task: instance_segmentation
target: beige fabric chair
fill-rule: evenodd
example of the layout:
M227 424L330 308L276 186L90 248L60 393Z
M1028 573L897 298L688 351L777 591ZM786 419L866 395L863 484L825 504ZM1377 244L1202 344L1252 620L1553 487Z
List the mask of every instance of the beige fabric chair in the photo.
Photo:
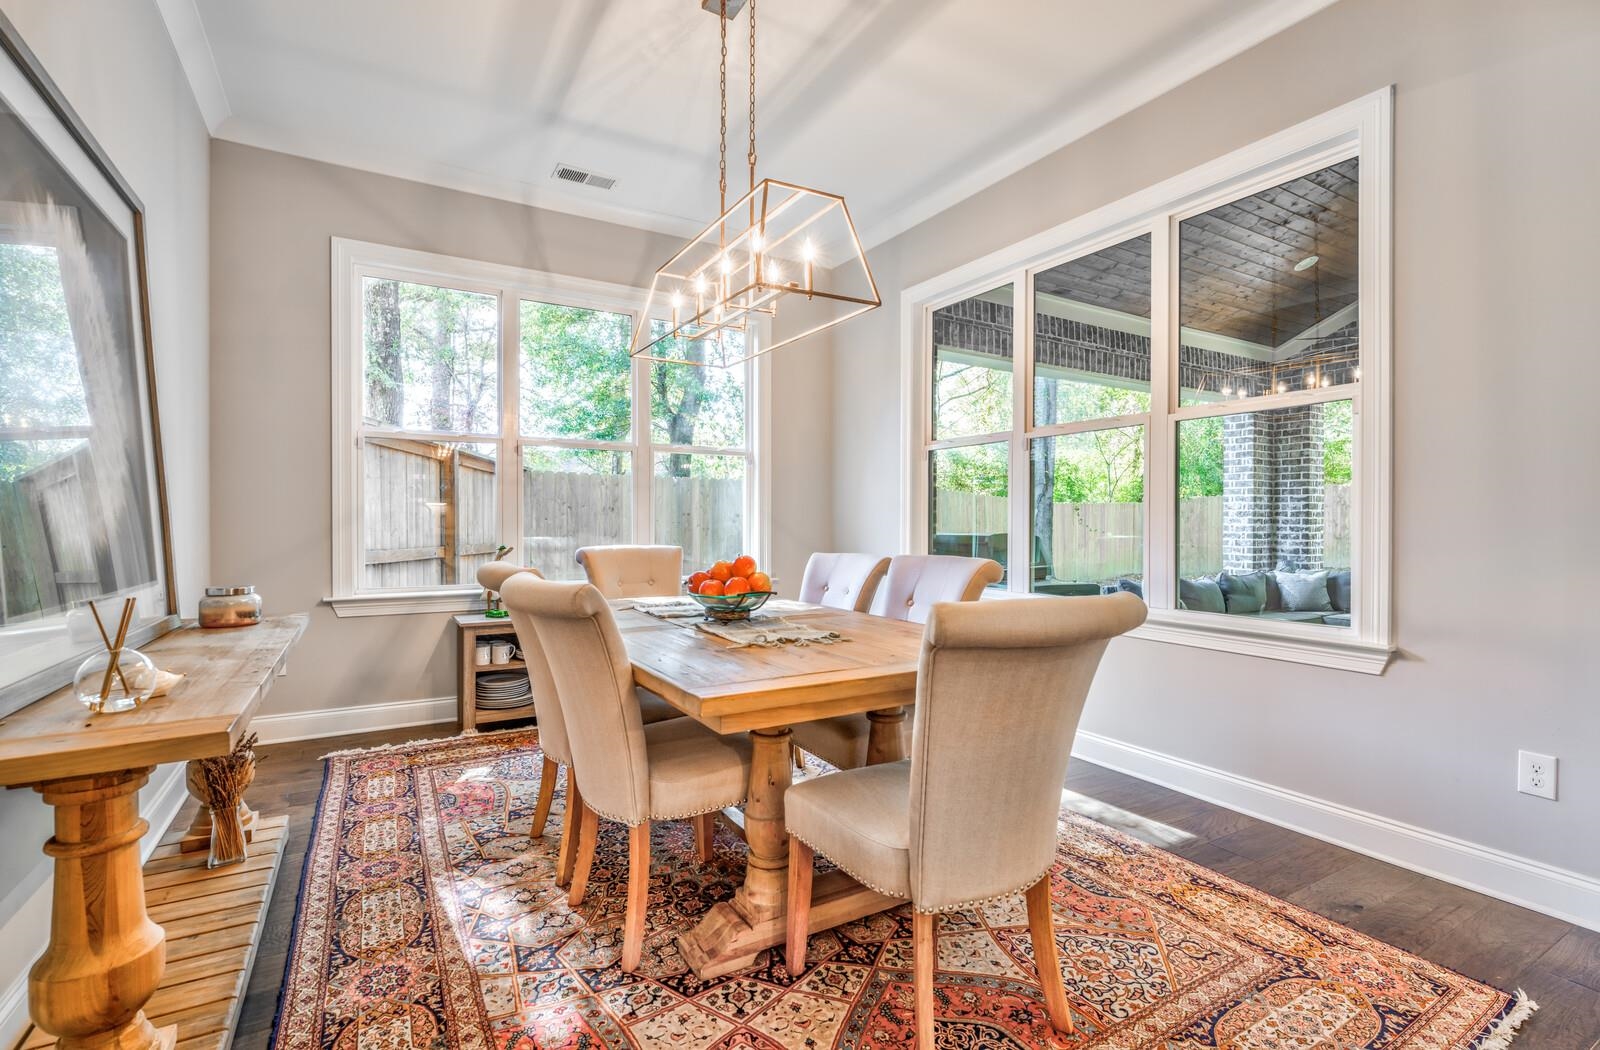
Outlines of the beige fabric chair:
M798 597L800 601L834 608L864 612L868 611L874 596L890 564L890 559L866 554L850 553L813 553L809 559L802 580Z
M669 596L681 593L682 548L669 546L613 545L579 548L575 558L584 569L588 579L606 599ZM642 718L646 724L682 717L683 713L652 692L639 687L636 692Z
M650 821L695 818L697 844L702 862L709 859L714 813L745 801L750 775L750 744L743 736L724 737L687 718L644 725L632 700L632 666L608 603L591 584L547 582L529 574L508 579L501 593L514 618L526 618L541 643L552 674L575 765L582 767L583 791L576 864L568 900L575 907L582 903L595 851L598 818L602 816L630 827L628 895L621 965L626 972L636 971L642 954L650 865Z
M899 555L890 560L883 582L877 588L871 611L886 618L925 623L935 602L976 601L987 587L1003 577L1001 565L989 559L941 556ZM859 768L867 763L871 721L864 713L798 724L793 727L794 745L841 769Z
M674 546L610 545L584 547L576 551L576 561L583 567L589 581L607 599L678 595L682 590L682 548Z
M1025 889L1034 953L1051 1023L1059 1032L1072 1033L1051 919L1049 874L1055 862L1060 795L1080 714L1107 641L1143 623L1147 607L1131 594L1019 602L940 604L932 608L919 664L911 757L906 761L846 771L799 782L788 790L784 804L790 837L788 963L792 975L803 972L815 851L872 888L912 901L916 1021L920 1047L933 1045L933 981L936 916Z
M535 838L543 835L553 803L555 786L561 769L566 769L567 795L558 851L556 882L560 887L570 884L576 860L577 816L581 811L581 796L573 768L571 751L552 675L537 633L529 616L512 613L511 620L517 634L533 693L540 748L544 755L539 792L530 835ZM523 573L542 579L537 570L499 561L482 565L477 572L477 583L491 591L502 592L506 580Z

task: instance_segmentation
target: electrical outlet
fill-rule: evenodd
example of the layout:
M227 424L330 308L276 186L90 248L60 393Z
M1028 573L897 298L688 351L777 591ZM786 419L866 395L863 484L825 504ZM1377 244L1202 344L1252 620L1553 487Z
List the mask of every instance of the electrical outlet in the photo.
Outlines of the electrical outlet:
M1558 759L1552 756L1525 751L1518 751L1518 779L1517 788L1519 792L1555 801L1557 795L1557 781Z

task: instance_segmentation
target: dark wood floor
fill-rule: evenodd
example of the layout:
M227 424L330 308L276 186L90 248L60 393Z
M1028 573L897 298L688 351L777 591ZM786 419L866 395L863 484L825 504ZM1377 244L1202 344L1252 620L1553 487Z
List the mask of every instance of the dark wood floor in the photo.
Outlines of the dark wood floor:
M1503 989L1523 989L1542 1006L1523 1028L1513 1050L1594 1050L1600 1046L1600 934L1366 857L1108 769L1074 761L1067 782L1073 806L1103 822L1387 942ZM250 799L264 813L289 813L291 836L234 1042L234 1050L267 1050L289 941L303 862L321 779L321 756L330 751L441 735L439 726L267 746Z

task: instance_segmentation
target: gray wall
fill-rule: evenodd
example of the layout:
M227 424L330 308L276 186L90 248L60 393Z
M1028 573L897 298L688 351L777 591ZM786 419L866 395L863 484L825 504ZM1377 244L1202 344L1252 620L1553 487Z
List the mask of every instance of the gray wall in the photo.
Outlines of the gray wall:
M209 437L208 406L208 135L155 4L125 0L3 0L1 7L146 206L151 316L180 601L191 614L208 570ZM48 894L37 894L50 871L39 849L50 833L49 812L31 791L0 792L0 834L9 846L0 853L0 996L27 971L48 927ZM12 1033L0 1031L0 1043L9 1043ZM175 772L174 767L158 772L157 780Z
M264 711L269 714L455 695L453 628L443 614L339 618L320 601L331 592L330 237L346 237L582 277L647 286L655 268L682 245L679 239L219 141L212 144L212 487L213 578L262 587L268 613L311 610L312 623L293 660L293 674L275 687ZM792 587L797 585L806 555L831 543L830 355L825 344L782 351L773 356L774 569Z
M868 253L889 306L835 331L835 537L842 548L894 550L898 541L901 429L881 398L899 385L898 291L1391 83L1396 85L1395 277L1395 607L1401 656L1381 678L1143 641L1114 644L1090 700L1083 727L1119 740L1581 872L1600 875L1600 653L1594 627L1600 581L1593 526L1600 514L1600 420L1594 383L1569 378L1594 372L1593 233L1600 228L1600 146L1592 132L1600 85L1600 6L1589 0L1345 0ZM1553 804L1513 792L1518 747L1559 755L1561 800Z

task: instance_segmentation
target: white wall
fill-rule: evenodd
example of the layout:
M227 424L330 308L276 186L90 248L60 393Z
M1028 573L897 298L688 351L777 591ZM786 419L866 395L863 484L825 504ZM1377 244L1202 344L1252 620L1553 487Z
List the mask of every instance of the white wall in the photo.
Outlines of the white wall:
M4 12L146 206L151 316L178 589L182 605L190 614L209 574L208 219L209 172L208 135L155 4L149 0L0 0ZM50 870L39 849L50 833L50 813L31 791L0 792L0 832L9 847L0 853L0 1046L11 1043L16 1014L6 999L43 945L40 934L48 928L48 893L38 893ZM148 792L170 782L178 766L159 769Z
M293 673L274 689L264 713L271 715L455 696L455 630L444 613L338 619L321 600L331 593L330 237L339 236L647 288L655 268L682 245L670 237L220 141L212 145L212 409L213 561L215 579L259 585L269 613L311 610L313 621L292 659ZM832 542L829 354L825 345L773 354L773 567L790 587L797 586L806 556ZM311 728L359 729L364 722L322 720Z
M1083 728L1106 737L1591 876L1600 876L1600 652L1594 628L1600 581L1594 523L1600 516L1600 412L1596 412L1593 235L1600 226L1600 148L1592 131L1600 88L1600 8L1590 0L1345 0L868 253L887 307L835 330L835 537L842 548L890 551L899 543L900 428L883 395L898 386L898 291L1384 86L1395 83L1395 609L1401 655L1381 679L1139 640L1114 644L1092 694ZM1560 756L1561 801L1552 804L1513 791L1518 747Z

